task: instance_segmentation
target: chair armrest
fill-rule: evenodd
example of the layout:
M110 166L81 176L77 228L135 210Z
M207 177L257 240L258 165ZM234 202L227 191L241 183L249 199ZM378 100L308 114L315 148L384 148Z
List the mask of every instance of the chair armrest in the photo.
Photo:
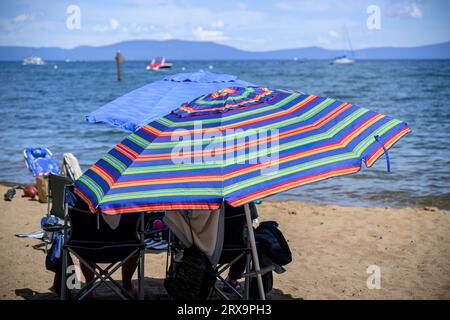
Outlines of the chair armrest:
M51 232L60 231L65 229L65 226L63 225L55 225L51 226L43 226L42 229L43 230L47 232Z

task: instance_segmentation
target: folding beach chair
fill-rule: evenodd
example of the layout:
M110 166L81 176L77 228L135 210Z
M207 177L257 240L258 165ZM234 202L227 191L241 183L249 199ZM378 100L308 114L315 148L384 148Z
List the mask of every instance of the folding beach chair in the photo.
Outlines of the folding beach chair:
M65 193L65 188L73 184L73 182L70 178L52 174L50 174L48 178L48 197L47 218L51 215L58 217L60 219L64 219L65 213L64 205ZM53 241L53 232L60 230L62 230L62 227L57 225L41 226L44 231L43 241L45 242L45 251L47 254L48 244Z
M248 228L244 206L238 207L233 207L225 203L225 208L224 239L222 253L220 257L219 262L215 269L218 282L214 285L214 292L223 299L228 300L234 298L250 300L250 284L253 278L257 277L257 271L252 271L252 253L248 237ZM226 272L240 273L240 278L244 278L244 290L241 292L235 289L226 279L225 274ZM252 221L258 218L257 210L254 203L250 203L249 206L251 218ZM263 276L274 269L272 266L261 269L258 273ZM226 291L220 287L228 287Z
M271 267L259 270L253 263L253 255L248 228L249 223L258 217L256 206L252 203L246 206L250 211L248 217L244 206L235 208L225 203L224 215L225 213L223 248L218 264L214 268L214 272L216 276L216 282L212 291L216 293L222 299L228 300L237 298L247 300L250 298L250 286L252 279L271 271L275 268ZM177 258L184 249L175 235L171 231L169 239L168 260L166 266L166 277L171 272L171 268ZM245 279L244 289L242 293L238 291L226 281L225 273L230 271L230 269L239 270L240 277ZM221 287L223 286L229 287L226 293Z
M65 199L65 188L68 186L73 185L73 180L68 177L50 174L48 184L48 198L49 196L47 215L53 215L61 219L64 219L65 213L64 203Z
M144 227L145 237L146 253L153 253L157 254L167 252L169 233L169 229L167 225L163 222L165 214L164 212L150 212L145 214L144 220L145 222L145 229Z
M68 187L66 193L64 223L64 241L62 257L61 299L67 299L71 291L67 283L67 273L69 265L69 254L76 257L80 263L94 274L94 278L79 289L77 293L73 295L73 299L84 299L97 288L103 284L109 287L116 295L125 300L135 298L116 281L111 276L133 257L138 257L138 299L142 300L144 296L143 286L144 274L144 255L145 251L144 238L144 214L129 215L126 219L122 218L118 228L113 231L99 215L90 213L83 201L78 199L71 191L72 187ZM100 264L108 264L101 268Z

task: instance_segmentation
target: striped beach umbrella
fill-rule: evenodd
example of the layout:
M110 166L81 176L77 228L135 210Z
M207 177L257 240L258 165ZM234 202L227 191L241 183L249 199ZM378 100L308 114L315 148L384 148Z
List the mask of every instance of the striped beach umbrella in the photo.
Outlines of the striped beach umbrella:
M338 100L292 91L259 87L231 87L201 96L189 103L184 104L165 116L142 127L113 148L87 171L76 183L76 193L88 203L92 211L100 211L106 214L116 214L158 210L201 209L217 209L224 200L236 207L296 187L332 177L354 173L360 170L363 164L369 167L395 143L410 130L405 122Z

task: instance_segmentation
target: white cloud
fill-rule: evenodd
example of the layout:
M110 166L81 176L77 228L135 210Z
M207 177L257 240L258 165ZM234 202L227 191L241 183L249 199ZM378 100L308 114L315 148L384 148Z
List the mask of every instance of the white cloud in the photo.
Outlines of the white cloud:
M30 19L31 17L31 16L26 14L23 14L19 15L14 18L13 17L13 22L15 23L19 23L24 22Z
M114 18L110 18L109 20L111 29L114 30L116 30L119 26L120 24L118 20Z
M151 32L149 31L155 29L155 27L151 25L152 26L148 26L140 24L134 22L132 23L122 27L122 31L127 32L133 34L141 34Z
M320 45L326 45L330 44L330 40L329 39L325 37L320 36L316 39L316 43Z
M389 5L387 11L388 15L397 16L406 16L414 18L422 18L423 14L423 12L420 5L417 4L412 2L405 2L401 3L393 3Z
M276 4L275 2L275 7L279 9L286 10L293 10L294 8L290 3L282 2L277 2Z
M236 5L239 10L247 10L248 8L248 4L242 2L238 2Z
M193 31L194 35L198 40L205 41L222 41L227 39L227 38L222 31L216 30L207 30L200 26L199 26Z
M284 1L278 1L274 3L274 7L280 10L286 11L297 12L326 12L333 11L338 12L347 11L351 10L352 6L347 4L347 2L343 1L335 1L331 2L327 1L307 0L300 1L296 0L290 1L286 0Z
M217 21L212 24L212 28L219 29L223 29L225 25L224 24L223 20L219 20Z
M339 35L336 31L332 30L330 32L329 30L329 35L334 38L340 37L339 36Z
M109 24L98 24L93 26L93 31L100 32L105 32L117 30L120 24L120 23L117 19L113 18L110 18L109 20Z
M408 6L407 7L406 9L410 16L414 18L421 18L423 14L422 15L422 10L416 4L412 4Z
M92 31L99 32L105 32L109 30L109 26L105 25L103 25L97 24L99 25L94 25L92 29L94 30Z

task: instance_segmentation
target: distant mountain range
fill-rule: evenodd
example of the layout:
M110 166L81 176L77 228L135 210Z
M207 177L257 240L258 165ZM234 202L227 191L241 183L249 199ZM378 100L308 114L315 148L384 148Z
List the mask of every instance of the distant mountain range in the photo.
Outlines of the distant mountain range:
M111 60L120 49L127 60L148 60L156 56L161 56L175 60L211 60L290 59L330 59L343 54L343 50L330 50L317 47L310 47L259 52L246 51L213 42L203 42L176 40L157 41L153 40L133 40L102 46L80 46L70 49L66 49L55 47L0 46L0 60L21 60L30 55L36 55L46 60ZM450 59L450 41L444 43L414 47L401 48L391 47L384 47L355 50L355 59Z

